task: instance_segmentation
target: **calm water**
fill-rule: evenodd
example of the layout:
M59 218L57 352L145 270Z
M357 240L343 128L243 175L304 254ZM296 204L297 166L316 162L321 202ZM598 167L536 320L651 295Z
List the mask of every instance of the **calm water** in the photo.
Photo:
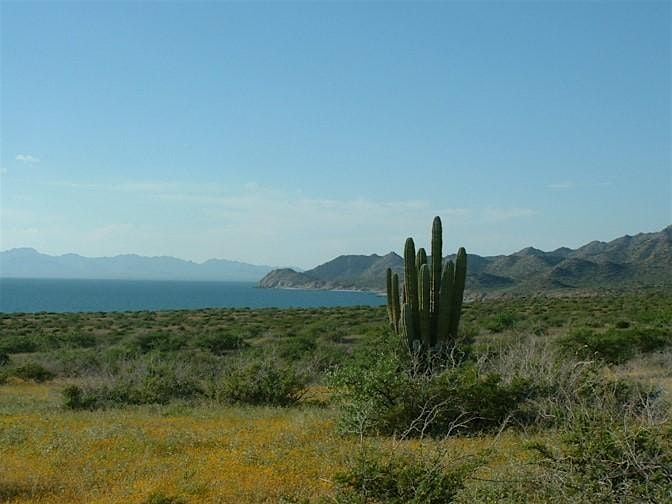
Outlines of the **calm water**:
M139 281L125 280L65 280L43 279L0 279L0 312L37 312L41 311L58 312L151 310L176 309L190 309L216 307L256 308L269 307L314 307L368 305L375 306L384 304L385 298L371 293L355 292L268 289L256 288L254 283L240 282Z

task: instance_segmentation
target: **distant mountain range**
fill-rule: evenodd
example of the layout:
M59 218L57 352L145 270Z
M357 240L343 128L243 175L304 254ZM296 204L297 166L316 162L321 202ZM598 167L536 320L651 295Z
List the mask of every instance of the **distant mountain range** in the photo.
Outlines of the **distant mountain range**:
M609 242L594 241L574 250L564 247L548 252L529 247L512 254L484 257L473 254L468 255L467 290L473 293L529 293L563 289L635 286L672 286L672 225L659 232L624 236ZM259 283L260 287L275 288L354 289L381 291L385 289L385 270L389 267L403 279L403 258L392 252L386 255L346 255L338 257L313 269L301 272L290 269L279 269L269 272ZM443 259L455 259L453 255Z
M10 278L113 279L165 280L249 281L256 282L273 269L271 266L262 266L220 259L213 259L200 263L165 256L159 257L148 257L131 254L108 257L89 258L74 254L55 256L43 254L31 248L16 248L0 252L0 277Z

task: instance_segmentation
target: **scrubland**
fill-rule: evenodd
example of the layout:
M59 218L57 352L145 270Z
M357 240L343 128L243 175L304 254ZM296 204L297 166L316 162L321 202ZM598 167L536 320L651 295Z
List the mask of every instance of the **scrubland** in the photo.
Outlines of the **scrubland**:
M568 502L672 502L672 431L668 398L672 392L672 292L644 289L634 292L617 292L565 297L523 297L479 301L465 305L459 342L436 365L422 366L389 329L384 308L225 310L66 314L7 314L0 316L0 502L135 502L139 503L244 502Z

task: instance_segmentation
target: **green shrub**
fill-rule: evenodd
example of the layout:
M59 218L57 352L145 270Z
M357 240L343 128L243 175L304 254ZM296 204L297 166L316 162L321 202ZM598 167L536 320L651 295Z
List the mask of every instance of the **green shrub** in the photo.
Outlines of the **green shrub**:
M496 315L487 320L485 324L486 329L493 333L498 333L513 328L515 324L517 319L515 315L511 313L507 312L503 312Z
M576 417L562 436L560 449L556 450L541 444L530 446L538 455L540 464L549 470L549 477L545 480L558 491L568 496L570 500L577 498L584 502L669 502L672 495L672 432L669 426L663 427L645 423L631 418L615 418L599 410L588 410Z
M279 363L271 358L251 361L239 361L230 368L226 370L222 377L214 384L214 397L219 401L230 404L243 404L281 406L289 406L299 401L305 393L307 384L307 377L292 366Z
M187 345L187 340L185 336L178 334L163 332L153 332L136 335L128 344L130 349L139 353L149 353L154 351L165 352L172 352L179 351Z
M340 369L331 376L330 383L334 391L334 399L341 404L342 412L339 425L342 432L347 433L417 436L486 431L499 428L504 422L522 412L519 407L538 392L531 379L514 379L504 382L498 374L482 372L471 362L456 363L453 367L437 367L417 364L418 356L410 355L397 347L388 346L379 352L364 353L351 364ZM446 362L445 357L439 357L436 362Z
M38 363L32 362L27 362L13 369L12 374L17 377L26 380L33 380L37 382L42 382L53 379L56 376L51 372Z
M240 349L250 346L240 336L226 332L212 332L201 335L196 342L196 347L206 349L216 355L223 355L231 351Z
M37 342L33 336L23 335L17 335L4 336L0 341L0 352L9 354L18 353L32 353L38 351L39 347Z
M83 409L93 409L96 405L96 398L90 395L86 396L84 391L81 387L74 385L70 385L65 387L62 391L63 406L68 409L78 410Z
M568 335L558 340L559 347L567 354L576 355L583 358L599 358L609 363L622 363L634 357L638 353L646 353L656 351L664 348L672 343L672 338L669 332L659 328L635 328L619 330L612 328L603 333L599 333L587 328L580 328L573 331Z
M296 361L301 359L314 352L317 347L317 344L314 337L302 335L288 338L276 344L278 356L288 361Z
M346 470L336 475L335 480L342 490L336 502L356 502L367 503L372 502L396 504L414 503L419 504L442 504L452 502L457 494L464 486L464 482L477 468L482 462L476 460L464 461L447 460L439 454L425 455L408 453L404 454L394 453L385 453L375 450L362 450L354 459Z

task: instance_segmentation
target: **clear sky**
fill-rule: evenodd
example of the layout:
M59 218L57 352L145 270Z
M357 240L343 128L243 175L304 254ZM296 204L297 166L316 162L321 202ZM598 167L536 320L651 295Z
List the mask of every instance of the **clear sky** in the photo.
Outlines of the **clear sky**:
M119 2L1 2L1 127L0 136L1 250L26 245L47 253L171 255L198 261L214 257L264 264L311 267L341 254L400 252L406 235L426 244L434 214L443 217L446 253L461 245L478 254L509 253L529 245L546 250L661 229L672 222L671 81L671 6L670 2L329 3Z

